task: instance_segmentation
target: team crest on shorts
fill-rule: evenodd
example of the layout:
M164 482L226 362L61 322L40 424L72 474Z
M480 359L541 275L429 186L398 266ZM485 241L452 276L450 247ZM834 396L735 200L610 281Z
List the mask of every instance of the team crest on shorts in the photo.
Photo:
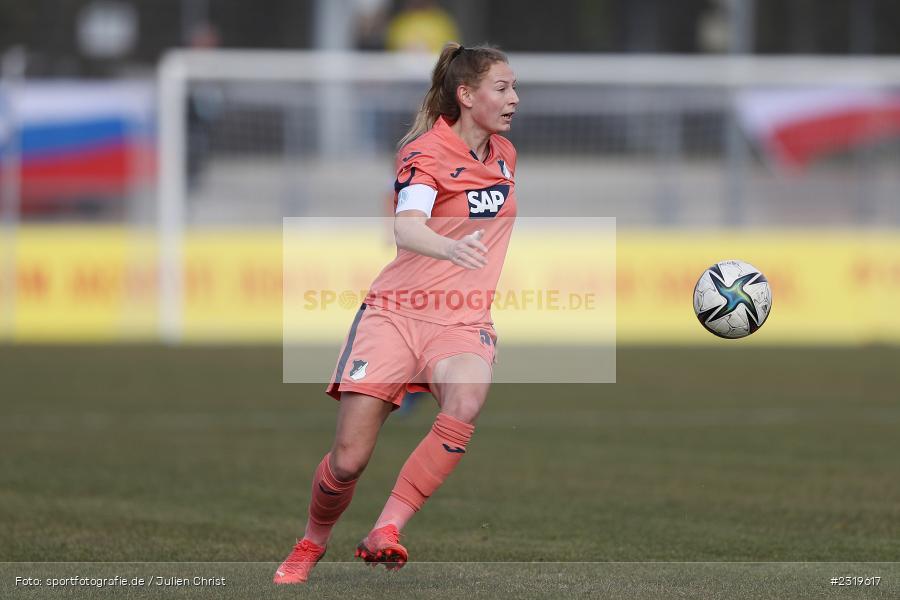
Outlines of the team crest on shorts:
M369 362L362 360L354 360L351 370L348 376L355 381L362 379L366 374L366 368Z

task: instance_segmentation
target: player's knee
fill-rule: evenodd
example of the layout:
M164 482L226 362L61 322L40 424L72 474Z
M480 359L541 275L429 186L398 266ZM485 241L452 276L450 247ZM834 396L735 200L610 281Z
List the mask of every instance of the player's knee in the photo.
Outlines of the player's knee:
M471 394L463 393L461 394L455 394L453 398L443 404L441 411L465 423L474 424L479 415L484 403L484 398L479 394Z
M364 470L368 461L366 456L349 444L342 444L340 443L335 445L331 453L331 459L330 466L333 474L339 481L350 481L358 478Z

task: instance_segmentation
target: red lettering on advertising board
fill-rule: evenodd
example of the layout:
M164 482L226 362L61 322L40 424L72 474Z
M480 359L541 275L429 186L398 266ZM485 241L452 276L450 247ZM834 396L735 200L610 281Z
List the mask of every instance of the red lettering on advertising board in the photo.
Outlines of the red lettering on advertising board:
M155 267L140 266L127 269L124 275L124 288L130 299L142 301L151 301L156 297L158 286L158 271Z
M49 278L47 272L41 267L37 265L23 266L19 268L16 281L16 293L19 298L35 300L43 298L47 295L49 288Z
M70 291L74 299L92 301L109 300L115 295L121 292L121 270L97 265L83 265L75 268L70 281Z
M241 273L241 292L245 299L250 302L272 303L281 302L282 296L282 270L258 265L246 265Z
M208 265L191 264L186 267L184 275L185 293L191 299L196 299L200 297L208 297L213 293L214 283L213 275Z
M850 277L854 284L862 288L875 287L893 287L900 286L900 260L891 261L880 258L865 259L860 258L850 266Z

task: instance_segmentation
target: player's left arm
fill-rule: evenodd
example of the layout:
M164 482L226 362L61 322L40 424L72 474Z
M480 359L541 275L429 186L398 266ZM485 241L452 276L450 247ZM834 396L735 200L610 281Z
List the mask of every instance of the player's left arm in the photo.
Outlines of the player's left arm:
M399 211L394 218L394 233L398 248L403 249L441 260L450 260L453 264L469 269L480 269L487 264L487 247L480 241L484 231L480 230L456 240L440 235L427 226L428 214L419 210L412 209Z

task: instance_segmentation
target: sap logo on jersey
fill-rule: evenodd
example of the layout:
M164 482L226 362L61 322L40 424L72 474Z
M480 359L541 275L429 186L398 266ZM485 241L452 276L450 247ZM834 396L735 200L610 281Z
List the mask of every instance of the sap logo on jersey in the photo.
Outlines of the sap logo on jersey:
M495 217L507 198L510 186L508 185L495 185L490 187L476 190L467 190L466 194L469 206L470 218L490 218Z

